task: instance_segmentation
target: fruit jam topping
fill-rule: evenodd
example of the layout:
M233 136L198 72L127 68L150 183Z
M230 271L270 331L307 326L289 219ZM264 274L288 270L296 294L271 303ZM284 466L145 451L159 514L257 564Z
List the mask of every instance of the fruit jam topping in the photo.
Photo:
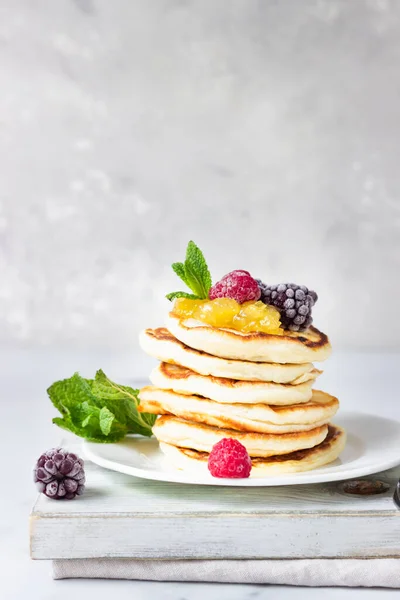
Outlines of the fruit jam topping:
M217 298L213 300L195 300L183 298L178 298L175 302L172 313L181 318L191 318L205 323L214 327L235 329L244 333L253 332L260 332L278 335L283 335L283 330L280 325L280 313L274 306L267 305L260 301L252 301L239 304L236 300L229 298Z

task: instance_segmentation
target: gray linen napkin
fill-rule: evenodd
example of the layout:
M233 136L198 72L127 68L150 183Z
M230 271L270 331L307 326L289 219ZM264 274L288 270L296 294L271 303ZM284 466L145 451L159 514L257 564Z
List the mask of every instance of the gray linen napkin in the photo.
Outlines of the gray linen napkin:
M260 584L278 584L315 587L322 586L371 587L400 588L400 559L318 559L266 560L262 559L254 560L149 560L127 559L65 559L53 561L53 579L76 578L95 578L164 581L237 583Z

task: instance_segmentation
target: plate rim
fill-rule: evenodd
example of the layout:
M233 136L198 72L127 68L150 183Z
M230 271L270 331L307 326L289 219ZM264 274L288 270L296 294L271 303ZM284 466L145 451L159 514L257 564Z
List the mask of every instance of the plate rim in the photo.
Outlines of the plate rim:
M148 470L138 467L126 465L100 456L91 449L98 446L104 447L105 445L83 440L82 447L85 458L103 468L141 479L189 485L237 487L272 487L313 484L347 480L356 477L362 477L390 469L400 464L400 450L398 456L362 466L349 466L340 470L340 464L335 472L320 472L313 470L296 473L277 475L269 477L258 477L242 479L227 479L207 478L202 475L189 475L185 471L176 469L176 471ZM361 411L343 411L338 417L338 421L354 416L374 418L397 425L400 439L400 421L383 416ZM347 435L353 434L360 440L360 436L346 428ZM130 438L144 439L131 434Z

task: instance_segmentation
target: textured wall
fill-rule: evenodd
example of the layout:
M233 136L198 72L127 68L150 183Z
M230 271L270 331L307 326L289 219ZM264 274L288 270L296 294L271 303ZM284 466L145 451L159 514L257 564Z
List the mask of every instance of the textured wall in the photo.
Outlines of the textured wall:
M316 324L327 330L338 347L400 348L400 329L397 304L400 294L400 3L396 0L72 0L0 0L0 234L0 341L136 349L136 333L142 326L160 323L168 306L163 294L178 287L169 263L182 258L187 240L193 238L205 251L215 278L234 268L245 268L271 282L291 280L313 286L321 296L315 310Z

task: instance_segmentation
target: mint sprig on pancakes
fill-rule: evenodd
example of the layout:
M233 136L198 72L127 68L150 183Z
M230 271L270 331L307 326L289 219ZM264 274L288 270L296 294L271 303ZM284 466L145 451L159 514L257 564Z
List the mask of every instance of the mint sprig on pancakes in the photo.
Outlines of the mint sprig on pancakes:
M206 261L202 252L199 248L193 241L189 241L186 252L186 257L184 263L177 262L172 264L172 268L181 280L188 286L192 293L181 291L173 292L166 295L167 299L172 300L178 298L201 299L208 299L209 295L209 291L212 285L212 279Z

